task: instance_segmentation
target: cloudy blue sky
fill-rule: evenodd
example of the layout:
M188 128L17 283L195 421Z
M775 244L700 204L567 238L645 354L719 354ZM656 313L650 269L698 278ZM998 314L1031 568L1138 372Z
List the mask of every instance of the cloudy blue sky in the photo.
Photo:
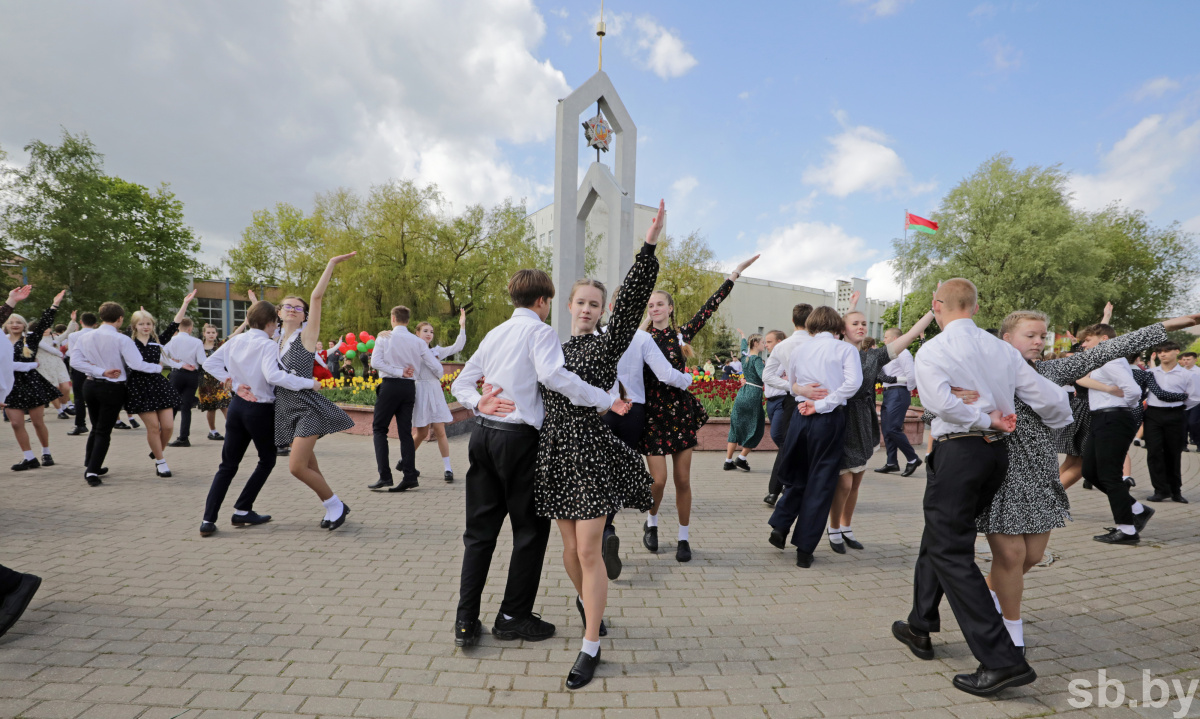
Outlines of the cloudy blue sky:
M936 2L925 0L726 3L607 0L605 66L639 128L638 202L667 198L670 232L702 231L719 257L731 261L760 250L765 257L751 275L829 288L837 277L867 276L874 296L889 298L897 291L886 264L905 209L928 214L954 184L994 153L1007 151L1020 165L1062 163L1081 207L1098 208L1116 200L1148 212L1155 221L1200 230L1200 55L1194 48L1200 5L1192 2ZM204 242L207 260L218 260L255 211L282 200L309 208L314 193L340 186L363 188L400 176L437 183L456 207L514 196L535 209L552 201L554 103L595 71L597 2L334 0L169 3L117 0L101 3L0 0L0 144L17 164L29 139L55 140L61 127L88 134L106 156L108 171L144 184L171 182Z

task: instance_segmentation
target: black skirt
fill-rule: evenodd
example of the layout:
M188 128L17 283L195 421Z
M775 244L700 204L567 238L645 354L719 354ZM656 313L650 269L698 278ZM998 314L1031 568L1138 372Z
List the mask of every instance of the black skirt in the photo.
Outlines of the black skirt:
M172 387L165 376L155 373L146 373L130 370L127 374L126 388L127 392L126 410L131 415L177 408L180 402L180 398L177 391Z
M46 405L61 397L61 392L35 370L26 372L14 372L14 380L12 389L5 402L7 408L26 410Z

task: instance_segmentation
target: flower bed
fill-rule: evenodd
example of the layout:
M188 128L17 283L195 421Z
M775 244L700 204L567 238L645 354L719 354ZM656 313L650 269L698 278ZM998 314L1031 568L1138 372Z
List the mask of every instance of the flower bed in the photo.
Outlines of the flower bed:
M356 377L349 380L345 379L331 379L323 380L320 392L336 404L374 407L376 399L376 390L380 383L378 379ZM450 385L462 370L457 368L454 372L443 375L440 382L446 402L449 404L457 402L450 392Z
M711 417L730 417L733 404L741 385L741 379L718 380L706 375L695 375L689 390L700 402Z

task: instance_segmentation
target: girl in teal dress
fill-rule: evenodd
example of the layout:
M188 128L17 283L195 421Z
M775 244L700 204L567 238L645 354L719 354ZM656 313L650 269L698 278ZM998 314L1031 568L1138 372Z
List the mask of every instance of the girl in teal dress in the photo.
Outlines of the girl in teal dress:
M724 469L728 471L737 468L750 472L747 456L760 442L764 433L765 421L762 373L765 363L759 354L763 337L759 334L754 334L742 340L742 351L747 355L743 365L743 382L732 407L726 459ZM740 446L742 451L735 460L734 453Z

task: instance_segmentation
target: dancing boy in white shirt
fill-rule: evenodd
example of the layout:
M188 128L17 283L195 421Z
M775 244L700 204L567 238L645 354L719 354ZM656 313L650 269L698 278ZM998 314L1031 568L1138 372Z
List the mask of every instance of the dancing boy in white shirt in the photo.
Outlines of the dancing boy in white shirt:
M235 504L235 509L231 522L236 526L264 524L270 520L270 515L259 515L252 510L254 502L276 464L274 387L279 386L297 391L320 388L320 380L303 378L285 371L279 361L279 346L272 338L278 323L276 308L268 301L257 301L247 310L246 321L248 330L229 339L203 363L204 370L231 389L233 395L228 410L221 462L210 487L200 531L201 536L209 536L217 531L215 524L221 504L248 448L252 442L258 454L258 463Z
M902 476L910 477L922 463L904 433L904 423L911 400L911 392L916 386L913 355L906 349L882 368L882 374L894 378L896 382L884 382L880 422L886 450L886 465L874 471L881 474L899 471L897 452L903 453L907 461ZM884 334L885 343L893 342L902 335L898 327L889 327Z
M498 639L538 641L552 637L556 628L533 613L550 529L550 519L536 516L534 501L534 475L539 433L545 415L538 383L564 395L573 403L603 411L618 405L606 391L588 384L564 368L564 356L556 333L545 322L556 290L549 276L540 270L519 270L507 284L514 308L512 317L489 332L450 388L458 401L478 414L469 447L470 466L466 475L466 524L459 599L455 628L455 646L474 647L481 633L480 604L497 538L507 515L512 531L514 544L504 597L491 633ZM481 396L475 385L483 378L492 388Z
M1186 395L1186 401L1163 401L1154 391L1149 394L1144 415L1144 437L1147 453L1147 466L1154 491L1147 501L1165 501L1169 499L1181 503L1188 503L1181 493L1181 455L1187 443L1187 412L1200 405L1200 376L1186 370L1178 361L1181 348L1176 342L1168 342L1154 349L1161 365L1153 368L1151 372L1158 387L1165 392Z
M169 443L169 447L190 447L189 441L192 409L196 402L196 397L201 377L201 368L207 359L203 341L192 335L194 324L191 318L185 317L180 321L178 331L163 348L163 353L173 368L168 377L171 384L181 397L180 406L176 407L175 413L183 412L177 438Z
M939 603L945 593L971 651L981 663L976 673L955 676L954 687L977 696L989 696L1004 688L1029 684L1037 678L1008 633L975 560L976 514L989 503L1006 476L1009 456L1003 434L1016 430L1015 397L1019 397L1051 428L1065 427L1073 420L1066 392L1036 372L1014 347L977 327L972 319L978 308L976 287L966 279L953 279L939 286L933 302L933 312L943 331L922 347L915 360L916 383L924 406L935 416L931 427L935 443L927 467L927 486L923 501L924 529L914 575L914 602L907 622L899 620L892 625L892 634L921 659L934 659L929 633L940 631ZM976 389L979 398L969 405L952 392L956 386Z
M794 333L776 345L772 350L765 364L763 372L764 392L767 401L766 410L770 423L771 437L777 447L782 448L787 436L791 419L795 414L796 402L791 391L791 383L785 376L791 355L798 346L811 338L804 326L813 309L810 304L800 303L793 307L792 313ZM782 450L777 455L770 475L768 493L764 498L764 503L774 506L783 490L780 482Z

